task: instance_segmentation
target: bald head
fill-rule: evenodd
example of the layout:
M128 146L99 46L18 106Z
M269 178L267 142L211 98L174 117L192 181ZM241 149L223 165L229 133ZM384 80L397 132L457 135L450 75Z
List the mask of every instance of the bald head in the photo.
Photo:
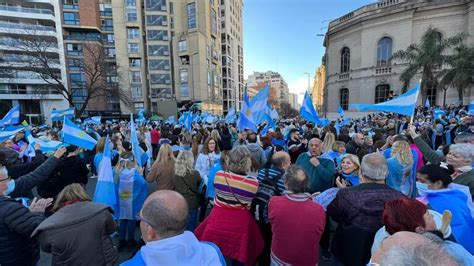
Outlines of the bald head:
M156 236L148 234L149 235L148 239L143 238L146 241L151 241L170 237L181 234L185 230L188 213L188 206L183 196L175 191L167 190L160 190L151 194L146 200L142 209L141 214L145 221L156 232ZM144 235L142 229L142 235Z
M291 163L291 159L288 153L287 153L283 151L281 151L274 153L272 156L272 165L283 169L287 169Z
M322 152L322 142L320 139L316 138L311 138L308 144L309 151L312 157L313 156L320 156Z

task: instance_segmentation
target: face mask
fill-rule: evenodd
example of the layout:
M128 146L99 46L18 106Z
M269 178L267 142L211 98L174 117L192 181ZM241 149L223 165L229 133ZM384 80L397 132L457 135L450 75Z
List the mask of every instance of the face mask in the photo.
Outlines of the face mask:
M418 191L418 194L421 196L425 195L429 189L427 184L419 182L416 182L416 187Z
M4 193L5 197L6 196L10 194L14 191L15 187L15 182L13 179L9 181L7 185L7 189Z

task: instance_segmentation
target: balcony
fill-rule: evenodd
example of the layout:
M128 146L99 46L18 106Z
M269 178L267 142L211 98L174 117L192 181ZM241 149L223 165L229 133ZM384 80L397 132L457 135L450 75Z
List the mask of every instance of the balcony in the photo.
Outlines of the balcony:
M75 4L64 4L63 7L64 10L79 10L79 5Z
M35 8L17 7L10 6L0 5L0 10L4 11L8 11L25 13L44 14L50 15L54 15L54 13L52 10Z
M343 73L345 74L340 74L339 76L339 80L348 80L350 77L349 73Z
M53 27L49 26L37 25L27 24L7 23L0 23L0 28L3 28L9 30L13 29L28 30L32 30L45 31L54 32L57 30Z
M392 67L379 67L375 69L375 75L386 75L391 74L392 70Z

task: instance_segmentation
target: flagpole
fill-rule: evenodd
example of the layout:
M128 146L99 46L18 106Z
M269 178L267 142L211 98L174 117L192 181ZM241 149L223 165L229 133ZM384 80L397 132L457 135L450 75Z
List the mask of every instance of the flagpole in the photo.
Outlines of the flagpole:
M419 88L416 93L416 101L417 101L419 94L420 90L423 88L421 88L422 82L421 84L422 80L420 77L419 84ZM415 109L414 107L412 115L411 117L410 124L413 124L414 117L416 108L417 108L417 105L415 101Z

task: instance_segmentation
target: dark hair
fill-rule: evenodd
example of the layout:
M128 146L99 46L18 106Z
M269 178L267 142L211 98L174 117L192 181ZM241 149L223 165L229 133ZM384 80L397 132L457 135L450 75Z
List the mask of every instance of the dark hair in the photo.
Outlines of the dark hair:
M4 152L0 152L0 165L5 166L9 165L8 164L8 160L6 154Z
M417 200L403 197L386 203L383 213L383 217L382 219L385 226L387 232L392 235L397 232L404 231L415 232L415 229L420 226L425 228L425 222L423 217L427 210L427 207L422 203Z
M428 180L432 183L439 181L443 182L442 183L443 187L447 187L452 181L452 179L447 169L444 168L437 165L425 165L420 170L419 168L418 173L426 175Z
M248 134L248 135L247 139L249 143L256 143L257 141L257 136L256 134L252 132L253 133Z

